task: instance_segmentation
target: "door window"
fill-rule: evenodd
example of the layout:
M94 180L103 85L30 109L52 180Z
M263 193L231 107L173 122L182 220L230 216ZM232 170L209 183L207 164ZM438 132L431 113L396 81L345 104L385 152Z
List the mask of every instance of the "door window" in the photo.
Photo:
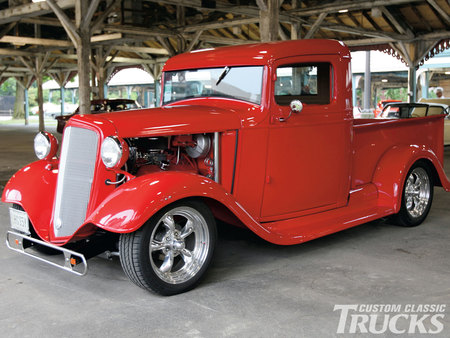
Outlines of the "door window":
M289 105L292 100L297 99L305 103L316 104L330 104L330 94L332 66L328 63L310 63L304 64L285 65L278 67L276 72L277 78L275 84L275 100L278 105Z

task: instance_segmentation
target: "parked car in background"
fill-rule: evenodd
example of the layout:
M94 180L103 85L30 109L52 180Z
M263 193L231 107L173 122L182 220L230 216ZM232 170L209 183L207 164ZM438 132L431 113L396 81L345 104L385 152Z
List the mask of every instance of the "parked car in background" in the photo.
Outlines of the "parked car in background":
M44 117L47 118L54 118L59 115L61 115L61 105L50 102L45 102L43 105ZM65 103L64 106L64 111L68 112L72 112L77 106L73 104L69 103ZM38 115L39 111L39 107L35 106L30 109L30 114L33 115Z
M394 119L417 118L430 116L437 115L448 115L449 111L449 106L445 104L433 103L426 103L422 102L416 103L408 103L402 102L400 103L390 103L386 105L381 113L378 118L381 119Z
M403 102L400 100L380 100L377 106L377 107L374 112L375 117L378 117L381 113L384 107L389 103Z
M450 118L449 111L447 108L447 116L444 121L444 145L450 145ZM450 107L450 98L437 98L429 99L421 98L418 102L431 103L444 104Z
M141 108L140 104L134 100L128 99L98 99L94 100L91 100L91 105L90 110L92 114L106 113L114 111L118 111L127 110L137 109ZM62 133L66 123L72 116L79 114L79 106L74 113L55 117L58 123L57 126L57 132Z

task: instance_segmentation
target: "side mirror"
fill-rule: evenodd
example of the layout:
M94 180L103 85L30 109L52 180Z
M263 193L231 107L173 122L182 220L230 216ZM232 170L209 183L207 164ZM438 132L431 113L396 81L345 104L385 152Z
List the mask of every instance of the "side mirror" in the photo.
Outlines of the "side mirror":
M302 111L303 107L303 105L301 101L299 100L293 100L292 102L291 100L290 106L291 112L296 113L300 113Z
M292 100L290 104L290 111L288 116L286 117L280 117L279 116L278 121L283 122L285 122L291 117L292 113L299 113L302 111L303 107L303 105L300 100Z

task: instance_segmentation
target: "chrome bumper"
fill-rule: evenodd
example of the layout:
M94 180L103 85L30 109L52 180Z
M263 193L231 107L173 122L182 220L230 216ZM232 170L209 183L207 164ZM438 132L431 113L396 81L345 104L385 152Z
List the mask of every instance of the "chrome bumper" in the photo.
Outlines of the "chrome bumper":
M87 262L85 257L83 254L75 252L71 250L50 244L40 240L9 230L6 236L6 244L8 248L15 251L37 259L41 261L75 274L81 276L85 275L87 272ZM47 247L59 252L62 255L46 255L34 249L32 244L36 244Z

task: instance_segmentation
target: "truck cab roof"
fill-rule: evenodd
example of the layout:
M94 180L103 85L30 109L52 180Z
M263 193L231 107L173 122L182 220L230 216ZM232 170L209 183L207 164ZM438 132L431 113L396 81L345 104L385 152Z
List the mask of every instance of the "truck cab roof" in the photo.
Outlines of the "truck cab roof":
M181 54L173 57L168 60L164 67L164 71L171 71L176 70L215 67L253 65L265 65L270 63L274 60L288 57L304 55L315 55L338 54L344 57L350 57L350 53L347 47L343 42L335 40L318 39L316 40L296 40L253 44L215 48L199 50Z

